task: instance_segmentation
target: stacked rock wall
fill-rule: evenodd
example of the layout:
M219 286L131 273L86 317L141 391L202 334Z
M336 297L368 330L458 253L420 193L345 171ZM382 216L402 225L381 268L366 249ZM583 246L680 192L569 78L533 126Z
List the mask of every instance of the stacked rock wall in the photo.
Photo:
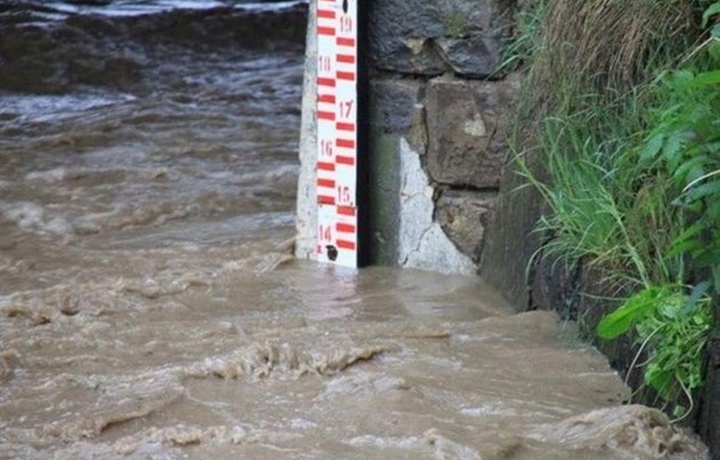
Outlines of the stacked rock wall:
M458 273L475 273L482 258L486 238L485 231L491 221L499 187L502 168L508 153L506 140L517 83L499 72L503 48L512 31L512 2L505 0L387 0L382 2L368 2L368 42L371 157L370 185L372 209L372 262Z

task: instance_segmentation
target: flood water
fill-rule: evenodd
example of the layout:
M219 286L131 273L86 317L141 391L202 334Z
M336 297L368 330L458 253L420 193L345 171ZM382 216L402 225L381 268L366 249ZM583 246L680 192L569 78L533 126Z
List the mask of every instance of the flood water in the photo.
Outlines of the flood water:
M572 327L546 312L515 313L479 279L376 267L353 272L291 259L306 6L290 2L98 1L73 2L14 1L0 4L0 459L413 459L502 460L706 458L701 444L671 425L661 412L626 404L630 392L600 354L574 338Z

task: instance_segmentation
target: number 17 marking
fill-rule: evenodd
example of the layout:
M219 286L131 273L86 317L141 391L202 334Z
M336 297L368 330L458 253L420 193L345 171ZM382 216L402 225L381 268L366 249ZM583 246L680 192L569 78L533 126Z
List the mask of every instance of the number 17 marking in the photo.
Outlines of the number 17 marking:
M354 103L353 99L348 101L341 101L338 106L340 119L341 118L348 119L351 115Z

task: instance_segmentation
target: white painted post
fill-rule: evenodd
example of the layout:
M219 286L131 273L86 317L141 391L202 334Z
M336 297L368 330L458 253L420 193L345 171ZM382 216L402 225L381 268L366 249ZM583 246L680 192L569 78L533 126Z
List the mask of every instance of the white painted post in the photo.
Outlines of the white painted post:
M319 261L350 267L358 267L357 147L358 143L358 121L357 117L358 97L357 85L358 81L358 23L357 0L318 0L317 15L317 130L317 207L318 225L316 254Z
M297 234L295 248L295 256L300 259L316 259L317 231L317 193L316 186L317 138L316 134L317 126L316 120L317 66L317 0L311 0L309 9L303 89L300 143L299 147L300 167L300 172L298 180L296 222Z
M357 204L358 120L358 0L316 0L311 3L306 55L301 142L301 171L299 179L296 256L349 267L358 267L358 208Z

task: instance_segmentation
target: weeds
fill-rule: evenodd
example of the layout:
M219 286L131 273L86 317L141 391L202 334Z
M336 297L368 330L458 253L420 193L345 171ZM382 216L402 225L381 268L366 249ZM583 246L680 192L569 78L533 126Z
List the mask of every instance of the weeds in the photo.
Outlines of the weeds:
M529 4L522 8L517 8L514 12L514 19L515 29L512 36L504 48L496 74L501 74L507 71L515 70L526 62L530 61L534 55L538 54L538 42L537 38L547 14L548 9L546 3L542 1L537 1Z
M628 298L620 308L605 316L598 325L597 332L602 339L612 339L626 333L634 328L641 345L629 374L643 351L651 351L650 358L644 369L644 382L656 392L661 399L672 406L672 414L680 420L685 417L692 411L694 404L693 392L702 386L704 379L703 370L703 353L706 345L711 322L708 298L688 296L686 287L666 284L658 286L650 285Z
M607 340L632 332L639 347L650 358L642 364L644 381L679 419L693 410L693 395L703 383L704 350L712 323L711 293L720 293L720 69L720 48L711 38L697 48L698 29L693 22L702 6L704 28L720 11L720 2L637 0L632 2L556 0L547 4L542 27L533 22L535 37L530 82L537 95L525 109L527 128L520 136L522 145L535 145L517 155L520 173L540 192L549 208L535 229L551 236L537 254L583 261L627 296L620 307L603 318L597 328L598 336ZM720 26L710 27L720 35ZM531 154L540 158L529 162Z

